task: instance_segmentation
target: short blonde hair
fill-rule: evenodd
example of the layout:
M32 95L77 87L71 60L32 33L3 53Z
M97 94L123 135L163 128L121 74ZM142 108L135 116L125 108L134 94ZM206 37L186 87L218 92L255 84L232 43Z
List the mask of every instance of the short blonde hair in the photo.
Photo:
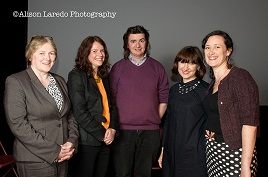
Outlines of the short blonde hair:
M26 46L25 53L26 61L28 66L32 64L31 63L30 59L34 52L36 52L36 50L40 48L40 47L46 43L47 43L51 44L55 51L55 55L57 59L57 51L56 44L54 42L52 37L50 36L35 35L33 36L32 36L30 41L29 42Z

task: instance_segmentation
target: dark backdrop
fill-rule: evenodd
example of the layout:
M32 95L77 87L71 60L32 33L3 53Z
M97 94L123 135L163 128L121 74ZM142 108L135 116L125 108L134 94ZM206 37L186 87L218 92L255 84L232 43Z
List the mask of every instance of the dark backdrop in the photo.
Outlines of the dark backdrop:
M4 111L3 101L4 87L6 77L11 74L25 69L26 64L24 55L24 51L27 39L27 18L13 18L13 11L26 10L28 9L28 0L20 0L18 1L6 1L4 5L6 6L2 5L2 20L4 21L1 26L2 32L1 41L2 45L1 60L1 67L0 83L0 139L6 150L8 154L12 154L12 147L14 138L6 122ZM2 176L4 172L8 168L4 167L3 169L0 169L0 176ZM12 176L14 173L11 171L9 176ZM0 154L3 154L2 149L0 149Z
M27 39L27 18L14 18L12 14L16 10L28 10L28 0L21 0L19 1L6 1L7 5L2 7L3 17L4 23L0 26L4 32L2 32L1 41L3 47L4 45L4 50L2 50L1 55L1 62L2 64L0 80L0 90L1 88L0 95L0 114L1 112L0 121L0 139L7 148L7 152L11 152L10 144L12 143L13 139L12 135L8 127L6 122L4 113L3 102L4 86L6 77L11 74L25 69L26 64L24 55L25 47Z

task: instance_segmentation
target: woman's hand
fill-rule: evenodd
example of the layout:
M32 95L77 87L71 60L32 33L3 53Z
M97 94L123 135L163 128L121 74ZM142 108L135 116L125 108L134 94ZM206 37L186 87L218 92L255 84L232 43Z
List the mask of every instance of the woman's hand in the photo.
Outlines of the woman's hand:
M162 168L162 163L163 155L163 151L164 147L162 147L160 157L159 155L158 163L160 168Z
M103 141L104 141L106 145L110 145L113 141L115 136L116 130L112 129L113 128L108 128L106 131Z
M61 149L60 154L59 153L57 160L59 161L57 162L61 162L67 160L68 160L72 157L75 150L73 143L69 142L64 143L66 144L61 145Z

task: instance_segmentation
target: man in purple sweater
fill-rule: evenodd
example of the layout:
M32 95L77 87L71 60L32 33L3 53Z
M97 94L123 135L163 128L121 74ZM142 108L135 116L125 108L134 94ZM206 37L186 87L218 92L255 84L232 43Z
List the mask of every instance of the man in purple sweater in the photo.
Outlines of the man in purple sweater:
M123 37L124 45L124 58L115 63L111 69L110 76L111 91L118 107L120 128L120 134L114 141L112 145L113 153L113 160L115 169L116 177L130 177L133 173L137 177L151 177L151 171L152 165L156 158L160 144L160 135L159 124L161 123L161 119L165 112L168 100L168 94L169 90L168 77L162 64L150 56L149 32L142 26L136 25L138 26L129 27Z

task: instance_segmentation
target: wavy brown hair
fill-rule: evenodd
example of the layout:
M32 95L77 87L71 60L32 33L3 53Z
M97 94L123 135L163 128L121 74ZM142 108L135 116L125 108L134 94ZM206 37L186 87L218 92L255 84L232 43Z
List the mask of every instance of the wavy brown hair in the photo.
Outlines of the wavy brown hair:
M100 37L96 36L89 36L83 40L78 49L76 58L75 59L75 68L78 68L86 72L88 77L94 77L94 70L92 64L88 59L88 57L90 53L94 42L98 42L99 43L103 46L105 55L104 61L102 65L98 67L98 71L97 75L102 78L104 78L108 77L109 70L111 65L110 64L108 60L109 60L109 55L107 47L105 43Z

